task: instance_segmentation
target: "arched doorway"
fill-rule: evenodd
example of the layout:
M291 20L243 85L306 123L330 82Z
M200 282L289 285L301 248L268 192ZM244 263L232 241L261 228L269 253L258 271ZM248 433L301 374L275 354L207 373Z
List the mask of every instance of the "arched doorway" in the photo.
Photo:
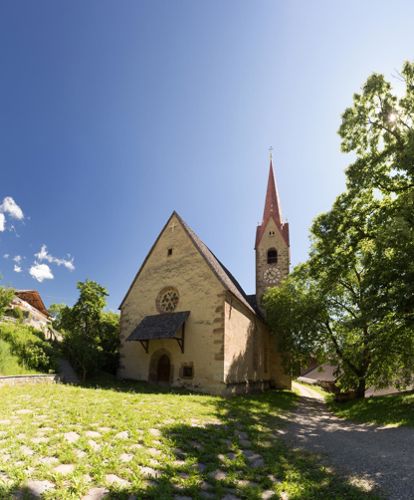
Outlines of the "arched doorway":
M169 356L165 354L161 355L158 361L157 368L157 382L169 383L170 381L171 365Z

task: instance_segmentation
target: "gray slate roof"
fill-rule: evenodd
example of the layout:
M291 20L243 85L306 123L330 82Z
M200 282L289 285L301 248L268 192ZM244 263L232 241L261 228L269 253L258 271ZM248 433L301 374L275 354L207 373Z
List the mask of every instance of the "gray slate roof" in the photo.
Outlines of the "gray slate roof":
M146 316L133 331L127 339L127 341L136 341L157 339L176 338L177 331L179 330L188 317L190 313L188 310L183 312L167 313L156 315Z

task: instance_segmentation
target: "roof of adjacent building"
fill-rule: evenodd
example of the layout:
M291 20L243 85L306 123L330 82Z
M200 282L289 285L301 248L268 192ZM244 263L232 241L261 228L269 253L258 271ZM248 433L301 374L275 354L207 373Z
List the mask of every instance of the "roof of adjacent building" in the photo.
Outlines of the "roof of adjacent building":
M177 331L180 329L188 317L191 312L188 311L181 312L167 313L156 315L146 316L133 331L127 339L127 341L135 341L159 339L167 339L176 338Z
M15 290L15 295L26 302L39 311L47 317L51 317L38 291L34 290Z
M120 306L121 308L152 251L161 235L164 231L173 216L175 216L185 230L199 252L213 272L222 284L224 288L234 295L239 301L251 311L256 314L256 310L250 303L245 292L244 291L241 286L230 272L187 224L175 210L168 220L140 268L135 277Z

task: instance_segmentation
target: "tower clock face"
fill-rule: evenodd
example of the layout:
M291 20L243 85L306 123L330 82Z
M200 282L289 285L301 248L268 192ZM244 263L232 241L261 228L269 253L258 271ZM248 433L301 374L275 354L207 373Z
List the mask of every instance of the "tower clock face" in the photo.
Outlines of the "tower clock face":
M280 270L276 267L271 267L264 272L264 279L266 283L271 284L275 284L279 282L280 280L280 275L281 277Z

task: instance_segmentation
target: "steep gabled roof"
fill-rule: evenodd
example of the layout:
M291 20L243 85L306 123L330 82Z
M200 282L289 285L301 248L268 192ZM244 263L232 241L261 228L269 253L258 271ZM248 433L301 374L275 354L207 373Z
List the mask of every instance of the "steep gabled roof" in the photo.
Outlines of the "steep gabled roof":
M144 266L162 234L172 218L175 216L182 226L192 241L195 246L210 268L222 284L226 290L233 294L236 298L252 312L256 313L254 309L250 304L245 293L240 285L234 277L195 233L186 223L177 212L174 211L163 228L160 233L136 275L123 300L119 308L123 308L122 307L139 275Z

